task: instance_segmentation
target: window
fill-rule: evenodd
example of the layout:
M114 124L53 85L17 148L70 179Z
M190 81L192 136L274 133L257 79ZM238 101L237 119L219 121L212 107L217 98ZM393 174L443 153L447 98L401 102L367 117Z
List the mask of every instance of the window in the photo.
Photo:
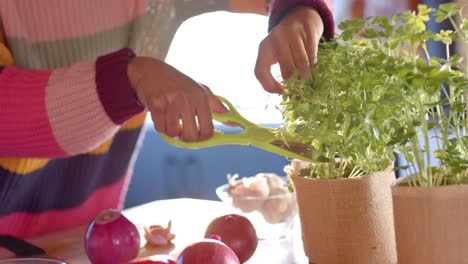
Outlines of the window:
M238 111L248 119L253 122L264 124L281 123L281 114L275 107L281 100L280 96L267 93L258 82L254 74L254 68L257 56L258 46L261 41L267 34L268 17L251 14L237 14L226 12L215 12L205 14L189 19L179 29L170 48L166 61L170 64L197 81L209 86L215 94L221 95L233 103ZM274 76L281 76L277 66L273 71Z

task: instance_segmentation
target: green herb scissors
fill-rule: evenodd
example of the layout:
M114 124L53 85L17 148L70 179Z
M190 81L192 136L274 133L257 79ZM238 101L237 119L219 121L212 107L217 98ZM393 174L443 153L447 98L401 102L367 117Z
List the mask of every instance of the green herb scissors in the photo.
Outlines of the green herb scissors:
M240 126L243 130L242 132L233 134L225 134L219 131L215 131L213 136L208 140L197 142L186 142L170 137L165 134L161 134L162 138L167 142L177 147L189 149L197 149L225 145L250 145L277 154L310 162L318 162L311 158L309 146L305 144L292 140L292 137L285 135L278 135L277 130L273 128L263 127L249 121L242 116L228 100L220 96L217 97L228 107L228 111L221 113L212 113L213 119L223 123L233 123Z

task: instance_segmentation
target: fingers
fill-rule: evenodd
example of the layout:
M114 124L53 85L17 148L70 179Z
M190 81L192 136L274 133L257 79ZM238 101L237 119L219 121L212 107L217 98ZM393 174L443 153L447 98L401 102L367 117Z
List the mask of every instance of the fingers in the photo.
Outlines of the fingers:
M227 107L223 104L223 102L218 99L207 86L203 85L205 88L206 93L208 97L208 99L210 106L212 112L221 113L228 111ZM223 124L232 127L238 127L239 125L235 123L229 122L223 122Z
M189 103L185 103L180 105L182 109L180 116L181 116L182 122L182 131L180 135L181 139L184 141L191 142L200 140L199 139L199 132L196 119L195 113L195 109L191 107Z
M274 55L273 50L271 46L271 41L267 38L260 44L259 51L255 67L255 73L256 77L264 89L266 91L272 93L281 93L283 89L281 84L272 76L271 71L271 65L278 63Z
M202 89L199 89L189 95L181 95L173 99L168 103L162 103L162 99L157 105L153 104L151 105L150 110L155 127L159 132L164 133L171 137L179 137L182 141L191 142L205 140L211 137L213 133L214 127L207 95ZM209 91L212 97L217 100L219 110L225 111L227 110L221 102Z
M214 127L210 110L209 106L206 104L201 104L197 106L195 114L197 115L198 124L199 128L198 133L198 139L201 140L206 140L210 138L213 134Z
M214 127L212 118L211 111L218 112L224 112L227 110L224 106L212 92L207 86L200 84L204 89L206 93L206 97L204 96L200 99L198 104L195 109L195 113L197 117L198 125L199 129L198 132L199 140L205 140L211 137L213 134Z
M307 55L309 63L309 67L317 62L317 44L313 42L315 41L310 40L306 40L304 44L305 44L305 48ZM310 67L309 70L310 72Z
M271 66L276 63L280 64L281 73L284 80L289 79L297 68L299 72L299 78L312 79L310 70L310 66L316 63L318 43L323 32L323 24L320 16L315 10L305 7L298 7L285 16L279 24L273 28L269 35L264 39L260 45L255 73L265 90L272 92L280 92L283 88L272 76L270 72Z
M150 111L151 115L155 129L161 133L166 133L165 110L167 103L163 98L159 98L159 99L151 101L149 105L147 107L152 110Z
M172 137L176 137L180 135L180 119L182 114L181 113L180 105L177 104L173 102L167 106L164 117L166 125L166 129L165 133L169 136Z
M296 33L285 38L290 40L288 41L281 40L271 34L264 40L260 46L255 69L255 73L257 78L265 90L272 93L281 93L283 89L282 85L277 82L271 73L271 66L277 62L279 63L282 77L285 80L289 79L293 74L296 69L299 71L299 77L310 80L312 78L310 68L311 62L315 61L316 53L316 43L311 39L309 42L304 33Z
M162 133L166 133L166 127L164 114L160 112L151 112L151 116L154 124L154 128L159 132Z
M277 56L280 67L282 78L285 80L289 79L293 74L296 67L295 66L293 55L290 48L288 43L284 41L280 41L276 43L275 54L277 54Z
M209 108L212 112L221 113L225 112L228 110L224 105L213 93L210 88L204 85L202 85L204 88L205 89L208 100Z
M313 31L312 27L309 25L306 31L309 34L305 34L304 41L305 48L307 53L310 65L316 64L317 60L317 52L318 44L320 37L320 35Z
M166 131L166 135L173 137L180 137L180 139L187 142L191 142L205 140L212 136L214 128L210 108L207 97L201 89L197 93L190 96L181 96L168 105L165 115ZM199 92L203 94L198 94Z
M311 55L309 56L305 46L305 44L302 38L297 38L296 40L291 42L291 51L294 62L295 68L299 69L299 74L300 78L304 78L308 80L311 80L312 78L310 70L310 60L309 58L313 56Z

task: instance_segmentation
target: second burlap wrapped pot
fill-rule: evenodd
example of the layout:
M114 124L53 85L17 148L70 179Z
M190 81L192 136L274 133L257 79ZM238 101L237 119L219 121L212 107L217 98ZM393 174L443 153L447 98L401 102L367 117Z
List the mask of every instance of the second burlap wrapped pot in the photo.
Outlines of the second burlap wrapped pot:
M304 177L291 171L287 172L294 185L297 196L303 243L305 252L309 259L310 263L319 264L351 263L368 264L376 264L397 263L391 191L391 186L395 178L393 170L389 168L388 170L361 177L344 179L320 179Z
M410 187L405 184L406 179L398 180L392 190L394 207L396 239L399 264L455 264L468 263L468 185L464 184L433 187L434 188Z

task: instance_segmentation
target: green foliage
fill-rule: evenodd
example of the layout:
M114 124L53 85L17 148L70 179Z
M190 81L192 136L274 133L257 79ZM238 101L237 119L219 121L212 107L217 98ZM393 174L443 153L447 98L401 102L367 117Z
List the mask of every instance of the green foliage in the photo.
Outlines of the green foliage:
M391 18L381 17L348 20L338 25L342 32L331 41L320 43L317 62L311 69L313 81L302 80L296 76L285 81L285 89L280 107L284 118L284 125L278 132L295 135L298 140L312 147L311 158L327 157L330 162L318 162L312 165L311 177L331 178L354 177L382 170L388 167L393 160L395 151L404 156L410 164L405 169L420 176L419 185L428 186L468 182L468 141L466 132L468 128L467 110L468 82L461 62L468 63L455 56L447 59L430 58L425 44L430 38L447 46L459 38L467 47L468 25L463 18L457 26L453 17L462 13L457 4L443 4L436 10L420 4L417 13L406 11ZM454 24L455 31L430 32L425 25L433 14L439 22L448 19ZM432 153L442 162L436 166L429 161ZM447 98L443 100L439 93L444 84L447 88ZM430 149L430 140L436 141L437 150ZM429 138L430 130L438 131L435 137ZM340 164L335 164L334 157L340 157ZM447 114L443 111L447 106L452 110ZM423 138L424 144L420 144L419 138Z

